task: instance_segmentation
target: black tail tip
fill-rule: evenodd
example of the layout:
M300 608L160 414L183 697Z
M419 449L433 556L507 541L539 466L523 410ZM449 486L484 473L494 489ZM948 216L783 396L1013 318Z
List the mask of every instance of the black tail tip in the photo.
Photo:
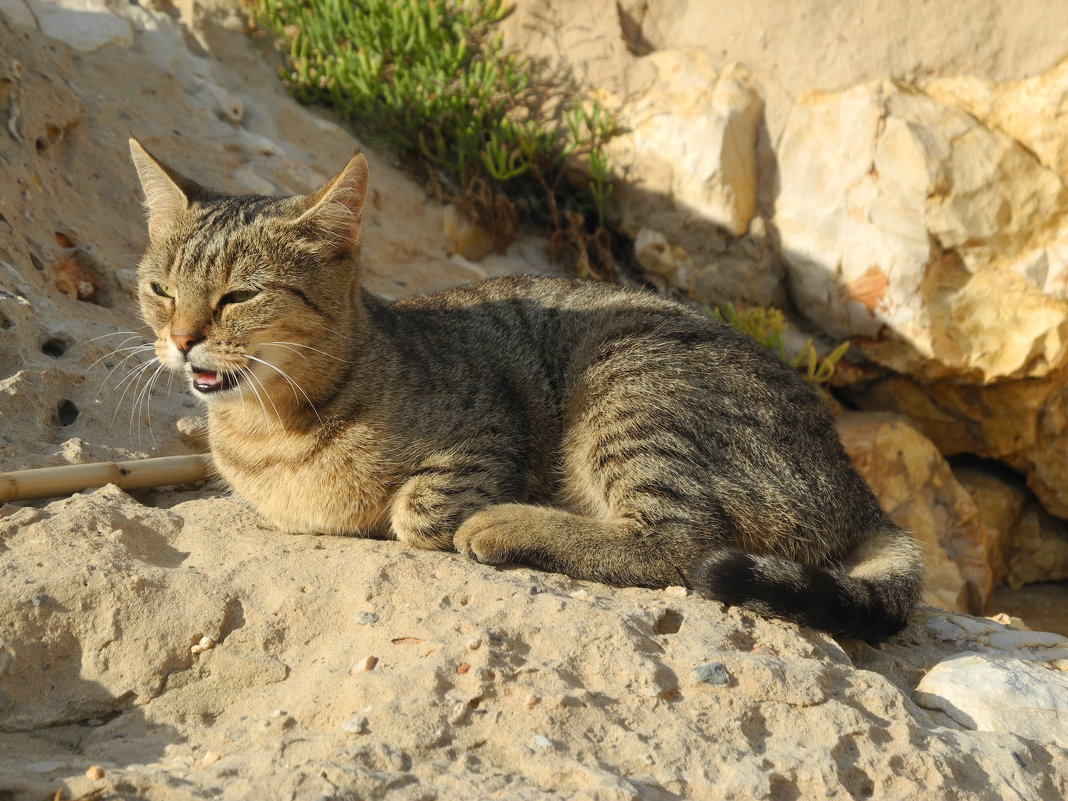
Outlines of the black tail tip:
M894 612L897 605L887 603L874 583L840 576L826 569L771 557L759 557L735 550L721 550L702 555L691 566L687 573L690 586L697 592L727 605L741 607L766 617L781 619L800 625L825 631L836 637L862 639L874 645L901 631L907 625L908 615Z

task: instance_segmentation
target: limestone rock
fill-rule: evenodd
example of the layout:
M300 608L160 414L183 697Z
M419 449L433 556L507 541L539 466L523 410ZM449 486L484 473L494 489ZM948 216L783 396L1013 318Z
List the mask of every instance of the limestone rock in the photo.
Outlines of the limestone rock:
M923 381L903 376L888 376L845 390L851 400L864 409L903 413L946 454L970 453L1004 462L1025 475L1029 486L1049 512L1059 517L1068 518L1068 367L1064 367L1043 378L1004 381L986 386L978 386L952 381Z
M996 538L996 545L989 551L995 586L1004 582L1015 588L1034 582L1059 581L1068 578L1068 522L1050 516L1024 487L1022 481L1017 477L976 465L954 467L954 475L969 492L978 507L981 519Z
M999 129L1018 141L1035 154L1041 163L1068 180L1068 57L1049 71L1017 81L991 82L972 76L933 78L923 83L923 91L944 103L961 107L990 127Z
M839 434L856 467L872 487L883 507L895 522L914 533L924 553L926 573L925 599L941 608L980 613L992 589L991 553L997 546L996 539L980 518L975 502L954 477L951 470L935 446L906 421L889 415L849 414L839 419Z
M6 16L14 23L22 27L31 28L37 28L37 21L25 0L0 0L0 13Z
M110 44L128 48L133 42L133 28L127 20L112 12L102 0L27 0L43 33L51 38L59 40L82 52L91 52Z
M1020 736L1054 743L1068 749L1068 674L1040 667L1025 659L989 654L961 653L937 664L923 678L915 690L915 700L920 706L942 712L968 730L1010 732Z
M647 56L645 62L656 74L637 96L628 97L621 110L620 123L625 132L610 143L609 157L627 180L617 186L615 195L624 230L633 233L646 224L663 229L666 223L684 228L695 220L720 226L735 237L745 233L757 205L757 129L764 104L749 73L736 63L717 70L710 54L702 50L664 50Z
M108 715L133 703L145 703L163 689L166 674L190 665L189 645L206 634L220 640L227 599L192 571L174 571L185 557L170 544L181 528L181 519L165 511L145 508L111 485L77 499L56 502L43 511L29 508L0 521L0 535L6 549L20 553L18 581L4 581L1 628L5 631L0 676L4 692L0 702L0 730L12 731ZM80 528L81 543L72 541L65 532ZM57 581L57 563L62 563L65 580ZM198 628L190 632L187 622Z
M751 220L749 233L744 237L724 243L711 236L697 245L693 256L677 241L669 239L662 231L643 227L638 230L634 243L635 257L652 281L662 279L675 288L683 290L690 298L706 306L722 306L740 301L761 306L783 306L786 302L783 280L783 269L767 238L764 219L758 215ZM695 242L691 231L683 240Z
M1006 378L1043 377L1068 362L1068 196L1063 179L1005 133L984 126L964 110L948 106L917 90L891 82L875 82L834 94L811 92L797 99L779 147L780 191L774 212L794 300L803 312L835 337L856 336L858 348L880 365L926 379L952 377L982 384Z

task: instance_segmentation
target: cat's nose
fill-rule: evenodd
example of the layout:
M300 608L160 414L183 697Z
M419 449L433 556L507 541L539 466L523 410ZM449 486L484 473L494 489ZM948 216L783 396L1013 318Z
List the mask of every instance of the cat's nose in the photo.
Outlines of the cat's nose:
M183 353L187 353L201 339L198 335L190 333L171 333L170 338Z

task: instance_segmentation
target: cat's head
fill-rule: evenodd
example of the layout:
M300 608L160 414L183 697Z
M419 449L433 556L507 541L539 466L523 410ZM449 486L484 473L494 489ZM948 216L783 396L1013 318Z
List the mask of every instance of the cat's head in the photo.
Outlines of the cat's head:
M164 365L187 376L196 395L217 402L240 400L264 404L263 395L274 404L298 398L294 383L304 395L307 383L329 366L323 359L338 359L329 343L344 340L358 291L356 282L362 208L367 188L367 164L362 154L355 155L338 175L311 195L290 197L227 197L203 188L163 164L131 138L131 153L145 195L150 241L139 267L139 299L143 317L156 333L155 354Z

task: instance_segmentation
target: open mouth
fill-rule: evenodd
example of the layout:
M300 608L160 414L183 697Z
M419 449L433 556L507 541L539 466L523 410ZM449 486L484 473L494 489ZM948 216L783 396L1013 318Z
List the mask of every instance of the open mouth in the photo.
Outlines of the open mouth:
M219 372L207 370L195 366L191 367L193 388L199 392L209 394L234 388L238 382L238 373Z

